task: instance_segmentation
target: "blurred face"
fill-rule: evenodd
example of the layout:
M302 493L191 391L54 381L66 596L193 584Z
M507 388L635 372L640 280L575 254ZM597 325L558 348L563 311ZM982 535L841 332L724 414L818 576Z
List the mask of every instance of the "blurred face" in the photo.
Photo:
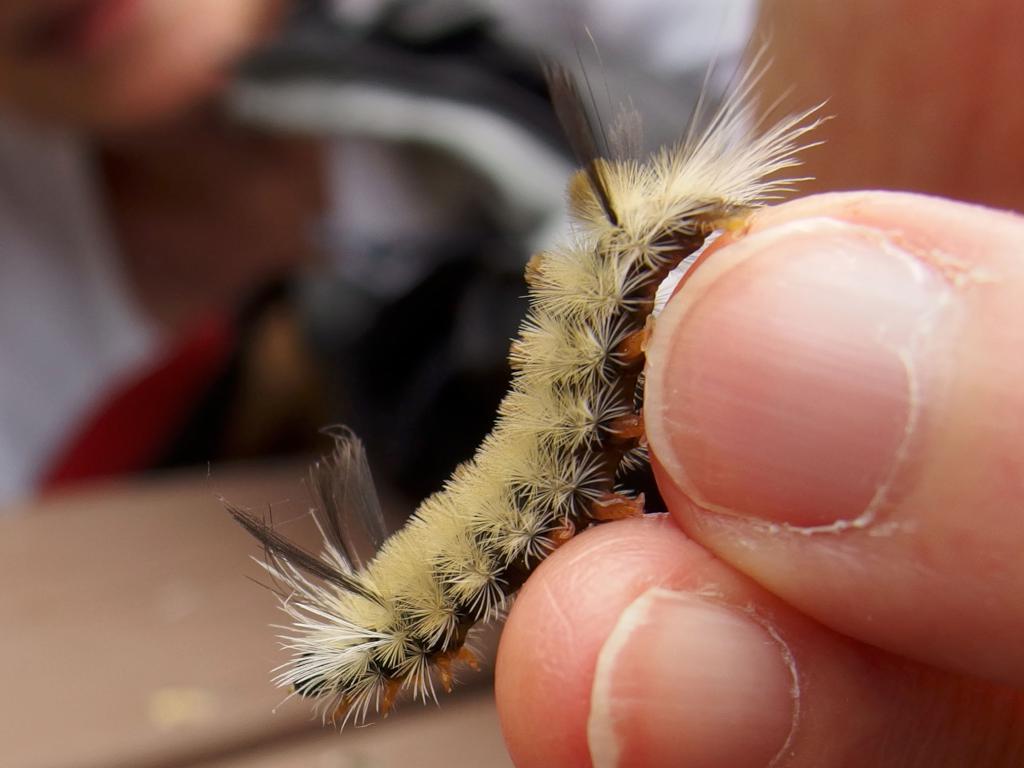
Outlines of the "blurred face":
M157 119L214 90L229 66L271 30L288 0L0 0L0 107L74 127L114 128Z

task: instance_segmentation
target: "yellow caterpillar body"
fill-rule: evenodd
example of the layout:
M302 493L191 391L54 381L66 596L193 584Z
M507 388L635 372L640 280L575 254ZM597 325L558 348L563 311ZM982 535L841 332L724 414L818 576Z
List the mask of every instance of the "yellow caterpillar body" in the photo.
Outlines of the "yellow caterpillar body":
M600 151L570 77L557 70L550 77L556 105L584 166L570 186L570 205L578 224L572 241L532 259L527 269L530 309L509 355L515 377L491 431L472 459L458 468L441 491L425 500L402 528L388 538L368 564L360 564L345 536L354 514L375 518L376 509L361 444L348 432L339 433L335 456L313 469L320 498L325 549L319 556L301 550L251 514L232 508L233 515L265 545L268 569L281 586L282 605L295 622L285 645L294 654L275 679L301 695L318 697L326 716L365 720L371 709L387 711L400 691L409 690L417 699L435 698L435 680L449 689L451 662L471 659L462 651L469 629L477 622L496 617L537 564L561 542L593 522L642 511L642 500L615 486L621 468L644 459L637 383L643 367L642 339L660 282L721 223L779 196L792 180L777 179L777 171L797 165L801 138L817 124L810 111L787 117L759 133L749 95L757 76L747 76L705 127L644 161L614 158Z

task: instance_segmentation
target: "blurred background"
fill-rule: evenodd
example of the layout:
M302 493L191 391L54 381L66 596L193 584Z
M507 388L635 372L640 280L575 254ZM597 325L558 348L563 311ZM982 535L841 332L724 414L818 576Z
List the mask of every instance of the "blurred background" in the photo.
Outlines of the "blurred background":
M823 146L808 153L808 191L859 188L910 189L1009 208L1024 209L1023 10L1010 0L984 0L965 17L952 2L859 0L838 6L811 0L562 0L419 0L4 0L0 7L0 576L0 681L0 764L6 766L507 765L491 700L483 689L439 711L406 705L387 725L333 735L270 686L268 671L283 659L267 624L280 620L271 594L251 584L253 547L224 515L219 498L273 512L288 534L312 543L303 467L327 446L323 427L345 423L362 436L394 526L441 483L487 432L508 380L507 347L524 312L522 268L532 252L567 232L562 189L574 163L548 105L541 64L554 59L587 73L602 114L633 107L643 116L645 142L653 148L680 136L713 61L710 96L719 97L748 48L767 43L773 61L762 90L796 109L829 98Z
M647 2L626 13L606 2L521 3L507 9L468 0L417 2L191 2L191 12L157 13L158 0L51 1L52 11L27 4L27 52L16 60L0 142L6 264L2 265L5 374L0 391L0 502L105 476L315 450L321 427L342 421L364 437L379 480L418 500L477 445L505 388L507 345L523 313L521 270L530 253L565 231L563 189L573 164L548 104L540 63L546 58L586 64L606 111L627 100L642 112L652 147L677 137L715 52L723 73L733 72L752 23L750 3ZM586 32L603 41L598 55Z

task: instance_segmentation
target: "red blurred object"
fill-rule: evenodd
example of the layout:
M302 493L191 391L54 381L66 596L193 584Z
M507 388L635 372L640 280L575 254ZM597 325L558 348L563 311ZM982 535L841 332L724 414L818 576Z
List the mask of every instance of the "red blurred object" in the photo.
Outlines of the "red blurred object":
M72 434L41 479L41 488L50 490L88 479L137 472L154 467L200 401L227 365L237 340L237 329L227 317L211 316L192 328L152 367L121 383L87 415L76 432Z

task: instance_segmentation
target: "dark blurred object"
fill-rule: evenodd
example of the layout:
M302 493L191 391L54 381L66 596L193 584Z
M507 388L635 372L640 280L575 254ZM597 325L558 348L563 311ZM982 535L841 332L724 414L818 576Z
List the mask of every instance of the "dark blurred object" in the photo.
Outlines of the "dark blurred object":
M437 489L457 463L468 458L490 428L497 404L508 387L507 347L525 310L522 268L532 251L562 226L562 189L571 166L547 99L538 58L499 43L483 16L469 15L411 25L407 8L396 7L367 26L341 24L323 2L302 4L283 33L244 66L227 102L235 117L256 128L314 135L328 142L330 200L325 220L310 232L325 263L258 296L240 315L240 343L224 372L165 456L165 464L318 448L318 427L344 422L364 438L378 481L417 499Z
M507 348L525 311L522 269L530 254L566 234L563 189L574 164L549 104L538 51L514 42L495 8L463 0L433 0L429 2L301 3L281 35L246 63L226 97L232 117L258 129L320 137L328 143L329 206L324 220L312 235L326 261L320 268L290 279L281 295L298 327L295 339L303 347L289 364L318 372L316 386L295 386L291 397L308 399L290 409L250 396L241 407L234 392L246 383L239 371L259 348L259 332L250 332L228 379L177 448L176 462L203 455L252 455L261 442L236 436L263 436L263 448L295 447L297 434L315 418L351 426L364 438L378 480L417 499L436 490L458 462L468 459L489 428L508 381ZM644 78L646 99L658 85L658 118L644 130L658 137L667 126L677 135L696 87L689 74L669 86L653 77ZM609 70L597 62L592 70L600 110L616 111L609 83L628 81L639 73ZM572 18L566 18L569 57L589 58L573 38ZM260 324L258 312L250 312L250 323ZM223 427L210 428L219 413Z
M460 102L504 116L561 152L563 145L561 133L551 113L537 52L524 48L514 48L496 35L496 20L482 9L474 10L473 4L458 4L465 12L451 15L444 7L432 14L423 11L428 4L403 2L381 4L381 15L358 24L332 11L332 2L302 2L284 32L248 61L240 74L240 90L256 85L266 88L274 84L295 90L314 82L333 85L338 90L318 107L312 106L309 113L266 115L266 119L321 131L347 125L354 117L337 114L338 124L316 123L315 110L323 117L332 111L331 102L344 97L343 86L359 84L405 92L423 100L440 99Z

